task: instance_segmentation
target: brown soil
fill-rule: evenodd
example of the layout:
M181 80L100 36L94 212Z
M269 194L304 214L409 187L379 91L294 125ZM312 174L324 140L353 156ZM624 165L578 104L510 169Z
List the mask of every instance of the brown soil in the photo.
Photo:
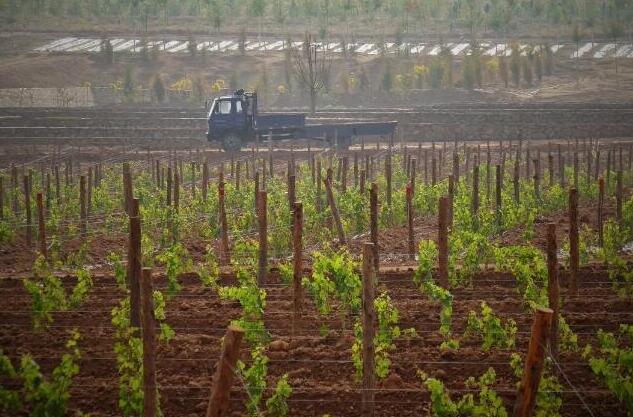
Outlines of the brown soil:
M292 290L278 286L278 278L273 274L267 281L268 304L265 315L265 323L272 340L267 353L270 358L268 384L272 384L284 373L288 373L293 390L290 415L303 416L323 415L358 416L360 394L351 360L351 318L347 319L346 330L342 330L339 317L320 318L308 298L295 338L290 333L292 310ZM70 328L78 328L82 335L80 346L82 352L81 371L73 383L71 405L97 416L117 416L118 386L110 311L122 297L111 275L95 275L95 286L85 304L76 311L56 313L50 329L37 332L31 328L29 299L18 279L6 278L0 282L0 291L11 294L0 313L0 342L6 354L13 358L29 351L48 373L58 362ZM468 376L478 376L492 366L497 374L496 389L510 409L514 400L515 380L508 365L511 351L496 349L484 353L476 339L464 338L460 350L453 352L439 351L439 307L412 286L410 273L390 273L381 276L379 288L388 289L399 311L401 329L414 327L420 337L414 340L400 339L391 357L393 361L391 375L380 383L376 396L377 416L405 415L410 416L429 415L429 398L416 374L417 369L442 379L450 390L458 394ZM237 303L221 302L213 291L203 289L194 276L184 276L180 278L183 290L168 303L167 320L176 332L176 338L168 344L159 344L157 359L162 408L166 415L202 415L205 411L213 368L219 356L220 338L230 320L239 317L240 308ZM572 296L563 291L563 314L579 337L581 346L592 341L597 328L615 330L620 323L629 321L632 302L618 299L611 289L605 271L598 267L582 269L579 296ZM503 319L514 318L518 324L517 351L525 353L532 318L522 304L510 276L488 272L475 277L472 288L454 290L453 332L457 337L463 333L468 310L478 310L481 301L486 301ZM626 412L593 376L589 368L578 354L566 352L559 357L562 369L596 416L625 416ZM588 412L575 405L578 401L567 384L565 388L563 410L564 416L585 416ZM244 415L244 388L236 381L233 391L229 415ZM321 324L328 324L328 335L320 335ZM165 287L164 277L157 276L157 287ZM248 349L243 347L241 359L248 360Z
M506 274L486 270L474 277L471 286L454 289L453 334L462 339L460 350L440 351L439 304L430 301L411 283L415 261L407 259L406 228L398 226L380 231L379 240L382 266L377 290L388 290L400 314L399 324L402 329L413 327L420 337L412 340L401 336L392 355L391 375L377 386L376 408L378 416L425 416L430 414L429 394L423 389L417 370L442 379L455 396L464 392L466 378L480 375L492 366L497 374L496 390L510 410L515 399L516 381L508 365L513 350L495 349L483 353L479 340L462 338L469 310L477 310L484 300L505 320L511 318L517 321L519 328L516 351L526 353L532 317L516 290L514 279ZM32 353L46 375L58 364L70 329L77 328L81 331L81 370L71 389L71 405L95 416L118 416L118 384L111 311L125 295L117 288L110 267L104 265L105 256L111 251L125 253L126 235L98 235L90 244L95 285L86 302L76 310L55 313L53 322L46 330L34 331L31 320L31 301L20 280L28 274L35 256L32 248L27 248L20 234L14 244L0 247L0 347L16 364L21 354ZM275 270L266 278L267 302L264 319L272 341L267 353L270 358L268 382L271 387L282 374L288 373L293 392L290 402L292 416L358 416L360 408L360 386L354 379L354 367L351 360L353 317L347 317L344 326L336 314L325 318L319 317L311 300L306 296L304 313L297 325L297 334L291 336L293 300L292 290L281 285ZM176 331L176 338L168 344L159 344L157 360L162 409L166 416L199 416L205 413L213 369L219 357L220 339L230 321L239 317L241 309L237 303L220 301L214 291L203 288L195 274L180 276L182 291L167 303L167 321ZM565 270L561 275L563 315L579 337L579 346L594 342L598 328L616 332L620 323L631 323L632 301L619 299L611 287L607 272L600 265L591 265L582 269L578 295L567 294ZM564 389L562 414L567 417L606 416L623 417L627 411L594 376L586 362L577 353L563 352L558 360L566 378L560 378ZM145 149L132 141L115 150L92 145L79 152L73 147L68 153L80 161L143 159ZM11 162L29 162L56 150L50 139L35 152L29 154L31 147L8 140L1 160L6 166ZM565 212L560 212L538 219L532 244L543 247L543 223L553 221L558 224L559 243L566 232ZM436 218L431 216L415 219L415 240L436 238ZM246 416L244 387L235 381L229 415ZM597 212L592 205L581 201L580 222L595 228ZM195 260L199 260L208 243L199 239L184 239ZM500 238L504 244L524 243L521 230L511 230ZM277 152L275 172L282 176L290 152ZM230 160L226 153L208 153L213 165ZM64 241L64 253L79 249L82 240ZM158 268L155 272L157 288L166 289L165 275ZM359 255L362 236L349 242L351 251ZM613 216L613 202L607 199L606 216ZM153 147L152 152L164 152L174 144ZM234 277L225 272L222 284L233 283ZM247 361L250 353L245 345L240 357ZM578 395L589 405L591 413L581 405ZM71 286L73 278L65 275L64 282ZM326 334L321 333L323 323L328 327ZM443 164L445 176L449 164Z
M98 71L89 57L85 55L54 55L50 56L27 55L9 59L3 59L0 65L0 88L47 87L53 87L60 88L72 86L81 86L92 83L98 75Z

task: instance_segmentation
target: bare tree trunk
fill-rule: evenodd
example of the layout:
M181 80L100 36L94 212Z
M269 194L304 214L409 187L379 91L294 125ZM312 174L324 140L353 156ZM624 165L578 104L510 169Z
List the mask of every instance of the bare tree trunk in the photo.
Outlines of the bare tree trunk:
M313 89L311 89L310 92L310 112L313 116L315 114L316 110L317 91Z

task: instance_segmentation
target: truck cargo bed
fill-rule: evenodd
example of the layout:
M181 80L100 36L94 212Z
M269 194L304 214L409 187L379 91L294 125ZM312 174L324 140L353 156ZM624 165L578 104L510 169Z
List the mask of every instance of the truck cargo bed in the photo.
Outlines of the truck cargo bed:
M305 124L305 114L296 113L292 114L258 114L255 118L255 122L254 126L256 131L265 131L269 129L290 128L303 128Z

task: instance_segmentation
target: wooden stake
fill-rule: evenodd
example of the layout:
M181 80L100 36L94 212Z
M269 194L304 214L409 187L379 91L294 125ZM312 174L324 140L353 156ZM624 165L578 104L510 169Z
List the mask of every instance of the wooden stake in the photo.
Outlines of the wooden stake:
M366 176L366 172L363 168L360 172L360 178L359 191L361 195L365 194L365 188Z
M158 405L156 379L155 349L156 341L156 332L155 327L156 323L154 314L153 297L152 268L143 268L140 283L142 311L142 331L143 353L143 398L144 402L143 407L143 417L156 417Z
M577 150L573 152L573 176L574 188L578 189L579 169L579 160Z
M203 163L202 176L202 191L201 189L202 197L203 201L207 201L208 194L208 190L209 174L207 161ZM238 168L239 166L239 160L238 162ZM239 172L239 167L238 170Z
M343 228L337 206L334 197L332 189L332 169L328 167L328 174L326 180L325 179L326 192L328 203L331 210L331 213L335 223L337 231L339 243L341 245L346 245L346 240Z
M490 143L488 140L487 145L487 149L486 172L486 198L488 202L490 201L492 189L491 178L492 175L491 170L491 156Z
M341 186L341 190L342 192L346 192L347 188L347 180L348 170L349 160L347 156L346 156L342 158L342 169Z
M540 183L539 166L539 162L538 158L533 160L534 166L534 175L533 179L534 183L534 190L535 198L537 202L540 201Z
M513 417L530 417L534 410L536 403L536 397L544 365L545 357L545 351L548 341L550 333L553 311L547 308L536 308L535 315L531 330L531 336L526 360L521 383L519 387L513 413Z
M556 360L558 354L558 340L559 306L559 300L560 294L558 274L557 246L556 239L556 223L547 223L547 255L548 277L548 291L549 307L553 312L550 340L552 355Z
M577 281L579 266L579 250L578 245L579 241L578 230L578 194L576 188L571 188L569 192L569 220L570 226L569 231L570 253L570 278L569 289L572 294L577 293Z
M131 171L129 163L123 163L123 178L124 200L124 209L127 214L130 214L130 209L131 201L133 198L133 191Z
M222 246L220 259L223 265L230 265L231 261L230 246L228 235L228 225L225 204L225 185L222 172L220 172L218 182L218 190L219 218L221 233L221 242Z
M520 203L520 188L519 177L520 173L519 168L519 159L517 159L516 161L515 159L514 172L513 180L514 190L514 200L517 205L521 204Z
M156 184L158 188L162 188L162 178L161 173L162 169L161 168L160 161L156 160L155 162L156 178ZM96 187L97 179L98 175L95 175L95 185Z
M561 164L559 168L560 170L559 176L560 182L560 187L565 188L567 184L566 182L565 171L565 158L566 157L562 156L559 159Z
M375 353L374 348L375 326L376 318L374 304L375 292L374 288L375 272L373 268L373 243L363 243L363 261L362 272L363 286L362 309L363 335L362 353L363 369L362 416L367 417L374 417L375 378Z
M45 197L45 205L46 213L49 213L51 208L52 193L51 186L51 176L50 172L47 172L46 175Z
M171 166L167 168L166 193L166 197L167 201L166 203L167 207L171 207L172 203L172 178L173 178Z
M55 189L56 201L58 208L61 204L61 187L60 180L59 167L57 164L55 167Z
M416 193L416 170L417 160L414 158L412 158L410 164L410 177L409 175L413 195L417 194Z
M173 193L174 205L174 209L177 213L179 209L180 182L181 177L177 171L176 171L174 175L174 189Z
M42 193L37 193L36 200L37 200L38 222L38 227L39 231L38 235L39 239L39 250L41 254L44 258L48 258L47 254L46 235L45 224L44 209L43 198ZM0 186L2 184L0 181Z
M473 189L472 210L472 214L476 221L478 215L479 205L479 168L478 161L475 161L473 168Z
M591 140L589 146L585 149L586 155L586 178L585 176L586 184L589 185L590 184L592 175L591 176L592 170L592 162L593 158Z
M449 175L448 178L448 227L452 229L453 223L453 205L455 193L455 184L454 180L453 175Z
M495 195L496 199L496 208L497 222L500 227L502 223L502 172L501 165L497 164L496 167L496 191Z
M374 267L377 272L379 269L379 257L378 234L378 191L376 183L372 183L370 190L370 238L373 245L373 257Z
M293 219L294 219L293 242L293 294L294 304L293 327L293 336L296 335L296 331L298 327L298 322L301 315L303 295L301 279L302 281L302 255L303 247L302 242L303 220L303 208L301 202L294 202Z
M526 178L530 178L531 174L530 169L531 161L530 156L529 141L526 146L526 160L525 158L526 164L525 162L526 168Z
M387 204L390 209L392 206L392 172L391 157L391 153L389 152L385 161L386 188L387 196L386 195L387 200Z
M88 171L87 184L86 183L87 188L86 201L86 215L87 217L91 215L92 207L92 190L93 176L93 172L92 167L89 167Z
M25 203L26 217L26 229L25 234L26 244L29 248L32 244L32 221L31 214L30 191L30 186L28 174L23 176L24 190Z
M12 206L14 214L16 218L19 210L18 191L19 186L18 181L18 171L16 166L12 164L11 171L11 176L12 180L11 182L11 186L13 193ZM58 188L59 190L59 185Z
M439 276L439 284L444 288L448 288L448 202L448 197L442 196L439 200L438 227L438 251L439 255L438 258L439 264L438 268Z
M612 150L608 148L607 153L606 176L606 186L607 190L609 190L611 182L610 181L612 166Z
M260 175L258 170L254 174L254 187L255 199L254 197L255 205L255 209L256 215L259 208L259 199L260 195L259 192L261 191L260 184Z
M83 174L80 177L80 229L82 234L85 235L87 231L87 219L86 212L87 214L86 203L86 178Z
M267 263L267 191L259 191L258 223L259 235L259 246L258 269L258 273L257 277L259 287L263 286L266 275Z
M206 417L221 417L227 415L229 404L229 398L237 361L239 357L239 351L244 332L241 328L230 324L223 340L222 351L219 361L216 364L215 372L212 381L212 385Z
M130 321L131 327L139 328L141 324L140 307L140 284L142 264L141 255L142 257L141 244L141 223L139 213L139 199L133 199L130 206L129 223L129 235L128 258L127 270L128 282L130 289Z
M426 147L424 150L424 181L425 185L428 185L428 150Z
M358 184L359 176L358 178L359 173L358 158L358 152L355 151L353 155L354 155L353 167L354 183L354 188L358 188Z
M553 155L550 153L548 153L548 159L549 179L549 187L552 187L554 184L554 172Z
M598 181L599 181L598 209L598 223L599 245L602 248L604 244L604 234L603 230L604 216L604 210L605 188L605 182L603 177L600 177Z
M563 180L564 174L564 162L562 152L562 148L561 144L558 144L557 147L558 166L559 176L560 185L564 188L564 184Z
M4 219L4 202L5 198L4 191L4 177L0 176L0 219Z
M453 181L457 183L459 182L460 169L459 166L459 156L457 151L455 150L453 153ZM457 141L456 143L456 148L457 146Z
M617 171L616 178L616 218L618 222L622 222L623 193L622 176L623 174L621 169Z
M316 203L315 205L318 212L320 212L322 208L321 187L322 179L321 158L316 159Z
M292 213L296 200L296 178L294 174L290 175L288 175L288 197L289 209L291 213ZM292 224L291 222L291 227L293 227Z
M406 189L406 203L407 215L408 237L408 243L409 255L410 259L415 259L415 241L414 236L413 221L414 217L412 199L413 201L413 189L411 183L408 183Z

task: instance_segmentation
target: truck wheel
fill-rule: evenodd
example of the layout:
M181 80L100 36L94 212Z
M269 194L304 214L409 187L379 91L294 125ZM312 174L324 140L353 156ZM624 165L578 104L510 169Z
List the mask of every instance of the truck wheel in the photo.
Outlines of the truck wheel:
M236 152L241 150L242 144L242 139L238 134L234 133L229 133L224 136L222 143L222 147L224 151L229 152Z

